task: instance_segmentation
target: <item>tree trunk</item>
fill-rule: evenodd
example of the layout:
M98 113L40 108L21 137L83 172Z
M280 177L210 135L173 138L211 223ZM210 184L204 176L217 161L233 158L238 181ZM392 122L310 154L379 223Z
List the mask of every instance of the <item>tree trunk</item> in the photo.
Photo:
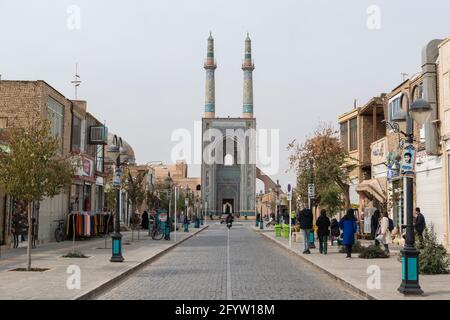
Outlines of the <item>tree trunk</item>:
M32 210L30 210L30 203L27 204L28 225L28 237L27 242L28 240L27 255L27 271L31 271L31 257L32 237L32 230L33 226L32 219Z
M350 191L349 190L350 186L349 185L338 180L337 183L342 190L343 191L344 203L345 208L348 209L351 207L350 195Z

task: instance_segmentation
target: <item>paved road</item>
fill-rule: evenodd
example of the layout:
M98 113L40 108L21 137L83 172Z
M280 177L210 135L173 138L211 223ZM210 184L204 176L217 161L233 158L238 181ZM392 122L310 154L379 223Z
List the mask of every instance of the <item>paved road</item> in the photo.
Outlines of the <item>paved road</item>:
M358 299L359 297L343 288L335 281L300 259L286 252L275 244L259 235L242 224L236 223L230 231L223 225L214 224L204 231L180 245L144 269L131 276L126 280L100 297L98 299L166 299L197 300L234 299Z

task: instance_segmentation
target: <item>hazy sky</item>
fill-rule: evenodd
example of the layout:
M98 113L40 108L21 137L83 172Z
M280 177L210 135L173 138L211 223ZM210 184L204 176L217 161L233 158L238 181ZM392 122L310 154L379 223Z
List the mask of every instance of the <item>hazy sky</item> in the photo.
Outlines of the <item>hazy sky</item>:
M285 1L250 0L244 1L191 0L177 1L124 1L0 0L0 72L2 79L45 80L69 98L75 98L71 82L77 61L82 81L78 98L88 101L88 110L100 120L105 120L111 132L119 134L134 147L138 162L143 163L153 160L170 161L170 153L174 144L170 140L171 132L178 128L193 129L195 119L199 121L203 113L205 75L202 67L206 54L206 41L210 29L215 39L215 51L218 67L216 71L216 115L221 116L240 116L242 107L242 63L246 31L250 32L256 68L254 72L254 107L258 128L280 129L280 173L273 178L279 178L283 186L294 181L294 173L284 173L288 167L285 146L296 137L299 142L311 132L319 121L336 121L338 115L352 108L354 98L361 104L381 92L388 92L402 81L401 72L413 74L420 70L421 49L431 39L450 36L450 3L441 0L415 1L350 0L346 1ZM80 29L71 30L67 26L69 5L77 5L80 9ZM380 29L369 29L367 8L374 4L380 8ZM200 175L199 167L193 167L189 173Z

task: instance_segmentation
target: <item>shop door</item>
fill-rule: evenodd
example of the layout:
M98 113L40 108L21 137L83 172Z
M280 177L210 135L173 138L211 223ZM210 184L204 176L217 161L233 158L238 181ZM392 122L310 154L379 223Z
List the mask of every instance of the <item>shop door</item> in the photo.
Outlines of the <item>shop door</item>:
M424 171L416 174L416 194L417 200L416 204L424 215L428 227L432 223L435 231L439 242L443 242L444 224L444 218L442 200L442 168L438 168L432 170Z

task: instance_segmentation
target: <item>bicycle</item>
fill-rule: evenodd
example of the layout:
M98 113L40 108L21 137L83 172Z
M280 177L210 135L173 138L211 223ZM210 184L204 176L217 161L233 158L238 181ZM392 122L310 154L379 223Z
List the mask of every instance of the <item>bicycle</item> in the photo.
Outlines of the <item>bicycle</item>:
M53 221L58 223L57 229L56 227L55 232L54 234L56 242L58 242L58 243L66 240L66 234L64 231L64 219L59 219L61 220L55 220Z
M165 231L161 230L161 223L156 221L155 221L153 225L153 227L151 232L151 236L153 240L161 240L164 236L164 232Z

